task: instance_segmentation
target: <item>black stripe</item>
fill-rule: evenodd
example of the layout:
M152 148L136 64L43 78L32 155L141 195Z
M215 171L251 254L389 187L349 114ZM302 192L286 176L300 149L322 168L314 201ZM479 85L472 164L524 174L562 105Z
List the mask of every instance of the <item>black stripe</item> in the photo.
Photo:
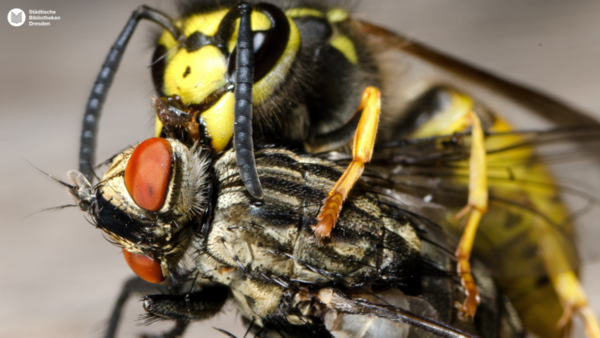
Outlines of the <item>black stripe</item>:
M284 207L272 204L263 203L260 205L250 205L250 211L252 216L259 217L265 220L261 225L288 226L292 225L297 226L301 221L301 216L295 210L288 207Z
M101 194L97 194L97 196L99 211L96 215L93 215L98 227L117 236L125 239L131 242L136 243L143 241L145 235L143 231L144 225L137 222L132 217L112 203L104 198Z
M263 183L266 189L273 190L283 194L288 195L307 200L310 203L319 203L323 201L326 197L326 193L320 190L315 189L304 185L292 182L288 180L278 178L270 177L263 177Z

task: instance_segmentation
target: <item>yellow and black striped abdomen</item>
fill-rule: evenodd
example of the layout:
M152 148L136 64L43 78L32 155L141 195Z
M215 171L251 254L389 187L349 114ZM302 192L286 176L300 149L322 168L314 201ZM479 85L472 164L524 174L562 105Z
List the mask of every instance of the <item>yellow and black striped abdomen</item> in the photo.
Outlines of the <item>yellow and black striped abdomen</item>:
M493 270L500 286L512 301L526 326L541 337L563 337L565 328L558 328L557 323L565 312L553 287L553 275L572 270L577 270L578 261L573 236L573 231L568 212L560 197L560 193L556 184L549 171L541 159L537 158L530 146L517 146L529 140L516 134L492 136L485 141L488 152L488 176L490 200L488 212L482 220L474 250L477 257ZM513 132L511 126L497 116L496 121L489 131L499 133Z
M485 140L487 172L489 191L489 203L487 212L483 217L477 231L473 252L473 257L483 262L492 272L501 289L511 300L527 328L542 337L562 337L565 328L558 328L557 323L563 314L563 308L553 287L554 279L559 273L577 270L577 257L567 210L561 200L557 185L542 160L537 158L531 145L535 135L515 132L509 124L470 96L445 86L438 86L427 91L412 104L405 115L405 133L416 140L432 138L415 151L397 150L395 156L406 151L406 157L414 160L413 166L397 169L391 176L395 181L399 190L408 190L431 201L448 206L446 217L441 222L457 235L461 233L463 224L455 219L456 214L467 202L470 172L469 161L469 149L471 140L468 127L461 122L462 116L473 111L479 116L487 133ZM453 133L459 133L454 136L443 137Z

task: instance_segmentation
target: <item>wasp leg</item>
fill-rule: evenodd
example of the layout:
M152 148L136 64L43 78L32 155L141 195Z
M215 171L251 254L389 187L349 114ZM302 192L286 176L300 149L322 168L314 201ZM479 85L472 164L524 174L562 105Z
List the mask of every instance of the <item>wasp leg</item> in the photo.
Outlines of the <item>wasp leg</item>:
M456 219L460 218L468 214L467 222L456 251L457 260L457 271L459 275L467 297L462 305L458 305L459 310L467 317L474 317L478 305L480 301L478 290L472 275L469 261L477 229L483 215L487 210L488 194L486 154L483 129L479 117L471 111L466 117L472 129L472 138L470 158L469 177L469 190L468 205L456 215Z
M108 338L113 338L115 337L121 315L126 302L132 294L141 294L151 292L155 292L162 289L159 285L147 282L136 276L130 279L125 283L114 307L108 322L108 326L103 337Z
M554 288L563 306L564 310L563 314L557 325L558 329L564 327L570 323L573 314L577 314L581 316L585 324L586 335L590 338L600 338L600 327L596 315L589 305L587 298L576 274L572 269L570 264L562 249L560 240L561 235L556 233L556 229L541 229L539 224L536 233L539 239L541 253Z
M584 319L586 334L589 338L596 338L600 337L600 327L598 323L596 315L592 309L588 304L587 298L576 275L573 271L567 271L558 274L557 276L552 276L552 281L557 293L563 304L564 312L562 317L557 325L559 328L569 324L573 313L577 313Z
M457 305L462 315L473 318L479 303L479 296L476 285L471 273L471 269L469 261L477 229L483 214L487 211L488 197L487 171L486 152L483 128L480 118L474 111L474 101L469 97L444 87L441 87L430 93L434 97L443 97L448 104L440 106L435 111L429 112L431 115L430 119L412 134L410 138L418 138L445 135L461 132L471 128L471 146L469 160L469 189L468 204L457 214L456 219L467 216L465 226L456 252L457 260L457 271L461 278L461 282L465 290L466 298L463 304ZM418 109L416 113L427 113L427 110ZM430 100L429 95L423 98Z
M379 90L374 87L368 87L364 90L361 102L357 111L363 110L356 132L353 145L353 157L352 161L342 176L329 193L317 218L318 223L314 229L315 235L319 238L325 238L329 236L332 230L335 225L343 204L353 186L360 177L364 169L364 165L371 160L379 120L381 101L381 94Z
M600 337L600 326L597 319L597 316L591 307L586 302L585 306L581 307L578 311L584 320L586 333L590 338L595 338Z

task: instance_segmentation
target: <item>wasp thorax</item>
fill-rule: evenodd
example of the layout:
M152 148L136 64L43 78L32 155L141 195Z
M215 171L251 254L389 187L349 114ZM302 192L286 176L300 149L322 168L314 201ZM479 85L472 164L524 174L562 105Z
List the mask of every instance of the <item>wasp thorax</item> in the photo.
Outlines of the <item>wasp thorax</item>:
M69 174L76 179L74 188L69 191L83 210L89 212L98 227L105 231L111 240L123 248L126 260L134 272L144 279L153 282L159 282L163 280L160 276L168 276L181 260L191 236L194 224L199 224L204 213L208 192L209 158L202 148L189 148L175 139L151 138L115 156L102 180L93 189L83 175Z

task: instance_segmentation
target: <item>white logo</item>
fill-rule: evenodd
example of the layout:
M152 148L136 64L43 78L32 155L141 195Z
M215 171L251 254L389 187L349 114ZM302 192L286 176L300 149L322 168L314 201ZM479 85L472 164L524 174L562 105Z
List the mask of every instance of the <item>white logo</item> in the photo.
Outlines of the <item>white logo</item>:
M24 11L18 8L15 8L10 11L9 10L8 16L7 18L9 23L13 26L17 27L23 25L26 19L26 16Z

